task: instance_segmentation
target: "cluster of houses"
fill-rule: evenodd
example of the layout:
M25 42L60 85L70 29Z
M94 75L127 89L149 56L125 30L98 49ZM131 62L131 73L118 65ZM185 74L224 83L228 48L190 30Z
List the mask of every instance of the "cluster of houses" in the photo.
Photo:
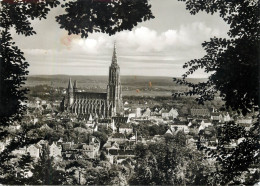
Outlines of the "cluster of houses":
M74 144L74 142L63 142L62 139L49 145L48 141L44 140L42 140L35 144L32 144L28 146L14 150L12 153L16 155L21 156L29 153L32 158L36 161L38 161L41 156L47 152L49 157L53 157L55 161L69 160L78 159L95 159L99 157L100 143L99 139L93 136L90 136L89 141L89 143L82 143ZM3 151L5 146L0 144L1 148L2 147L0 152ZM7 144L11 142L9 141L8 140Z
M126 115L109 118L100 118L96 115L78 115L74 113L62 112L64 113L56 112L53 106L42 100L35 100L35 102L27 104L29 105L28 111L23 120L25 122L35 124L38 122L40 117L47 118L63 124L69 123L80 122L84 124L84 128L91 129L87 131L94 132L99 131L99 127L111 128L112 132L107 141L102 147L99 139L93 136L91 136L88 143L84 143L64 142L60 140L49 145L46 141L40 141L39 143L22 148L15 151L12 153L21 154L29 153L33 157L38 160L41 155L43 150L43 146L47 146L49 150L49 155L57 160L68 159L68 160L85 158L90 159L94 159L99 158L100 152L101 150L105 152L110 163L121 163L128 158L134 157L134 148L137 143L142 143L146 144L160 139L162 136L158 135L142 137L143 136L137 136L137 132L133 130L133 125L163 125L167 126L167 131L164 133L168 135L173 135L180 131L187 135L187 144L192 144L194 145L199 141L210 147L215 147L218 142L217 139L217 132L216 127L227 122L233 121L239 125L245 127L248 131L255 119L251 116L246 117L232 113L216 111L215 109L203 109L191 108L189 113L184 116L178 114L178 110L173 108L168 109L156 107L154 108L141 108L129 109L125 111ZM4 142L0 143L0 151L3 151L5 146L10 142ZM50 127L46 124L39 129L50 129ZM232 145L234 146L240 142L234 142Z

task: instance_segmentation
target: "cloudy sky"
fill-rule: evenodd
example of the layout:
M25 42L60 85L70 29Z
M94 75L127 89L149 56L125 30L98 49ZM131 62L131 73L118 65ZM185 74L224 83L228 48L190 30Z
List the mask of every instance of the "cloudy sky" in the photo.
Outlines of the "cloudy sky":
M227 37L227 33L228 27L224 21L216 15L209 15L205 13L200 13L197 15L190 15L185 8L185 4L176 0L150 0L155 19L140 24L132 31L122 31L113 36L98 33L92 34L86 39L82 39L78 36L68 36L66 31L59 28L59 26L55 21L55 16L61 14L63 10L59 8L53 9L48 16L47 20L37 21L33 21L33 25L38 35L29 37L19 36L13 32L13 36L16 43L23 51L27 60L30 65L29 70L31 75L56 74L81 75L107 75L112 56L113 42L117 42L118 61L121 68L121 75L128 75L161 76L179 77L184 71L181 66L188 60L202 57L205 54L200 44L213 36L222 37ZM191 77L206 77L207 75L200 71Z

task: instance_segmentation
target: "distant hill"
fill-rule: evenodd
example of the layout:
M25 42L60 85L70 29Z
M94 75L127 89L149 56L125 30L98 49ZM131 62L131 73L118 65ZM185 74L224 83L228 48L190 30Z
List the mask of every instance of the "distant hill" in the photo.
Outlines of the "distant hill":
M165 95L170 96L172 93L172 91L180 91L187 90L187 87L178 85L173 82L173 77L164 77L142 76L121 76L121 80L123 92L124 95L152 96L157 95ZM48 85L54 87L60 87L67 88L69 79L71 76L72 81L77 80L78 88L83 89L89 91L89 90L94 91L102 91L106 90L108 81L108 76L80 76L58 75L31 75L33 76L28 76L28 78L25 85L29 87L39 85ZM188 80L194 83L205 81L207 79L190 79Z
M106 87L108 81L108 77L106 76L79 76L59 75L32 75L27 77L26 86L30 86L41 85L45 84L60 87L67 87L70 76L72 80L72 81L77 80L78 86L82 88L84 88L89 85L98 85L103 87L104 86ZM165 77L143 76L121 76L121 81L122 85L133 86L139 85L143 86L148 85L146 84L150 82L155 86L171 86L176 85L173 81L173 77ZM189 81L195 83L205 81L207 80L205 79L191 78L193 79L189 79Z

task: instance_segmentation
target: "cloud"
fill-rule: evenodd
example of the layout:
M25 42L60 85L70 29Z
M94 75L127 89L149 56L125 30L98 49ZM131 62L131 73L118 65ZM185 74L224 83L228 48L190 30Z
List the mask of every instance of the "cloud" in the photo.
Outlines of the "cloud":
M150 55L154 53L164 55L173 55L179 58L186 52L190 54L193 53L202 53L201 43L206 40L209 40L209 38L214 36L218 36L222 33L219 30L208 27L205 23L201 22L194 22L194 23L185 25L181 25L178 29L170 29L163 32L159 34L154 30L142 26L132 31L123 31L119 33L112 37L106 35L100 34L94 34L94 37L90 37L86 39L76 38L72 38L72 42L69 42L71 50L84 52L87 54L108 54L111 50L113 46L113 41L117 40L116 41L119 49L122 55Z
M204 22L193 22L195 23L181 25L176 29L169 29L159 33L155 30L142 26L131 31L123 31L111 37L100 33L90 35L86 40L75 35L67 35L65 34L60 37L60 45L57 50L53 49L24 49L26 57L31 65L30 70L31 74L36 74L40 72L43 74L50 74L55 73L68 74L107 74L112 54L114 41L117 41L118 56L122 74L129 75L134 74L138 75L179 76L186 70L181 69L185 61L196 58L201 57L205 54L200 44L205 40L209 40L209 37L218 36L222 33L219 30L210 28Z

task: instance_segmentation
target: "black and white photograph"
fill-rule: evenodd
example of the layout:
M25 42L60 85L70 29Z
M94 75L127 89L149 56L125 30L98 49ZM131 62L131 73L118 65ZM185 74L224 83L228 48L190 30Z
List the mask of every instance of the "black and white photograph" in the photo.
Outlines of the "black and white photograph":
M0 185L154 185L213 185L260 185L260 128L259 124L260 86L260 0L0 0Z

